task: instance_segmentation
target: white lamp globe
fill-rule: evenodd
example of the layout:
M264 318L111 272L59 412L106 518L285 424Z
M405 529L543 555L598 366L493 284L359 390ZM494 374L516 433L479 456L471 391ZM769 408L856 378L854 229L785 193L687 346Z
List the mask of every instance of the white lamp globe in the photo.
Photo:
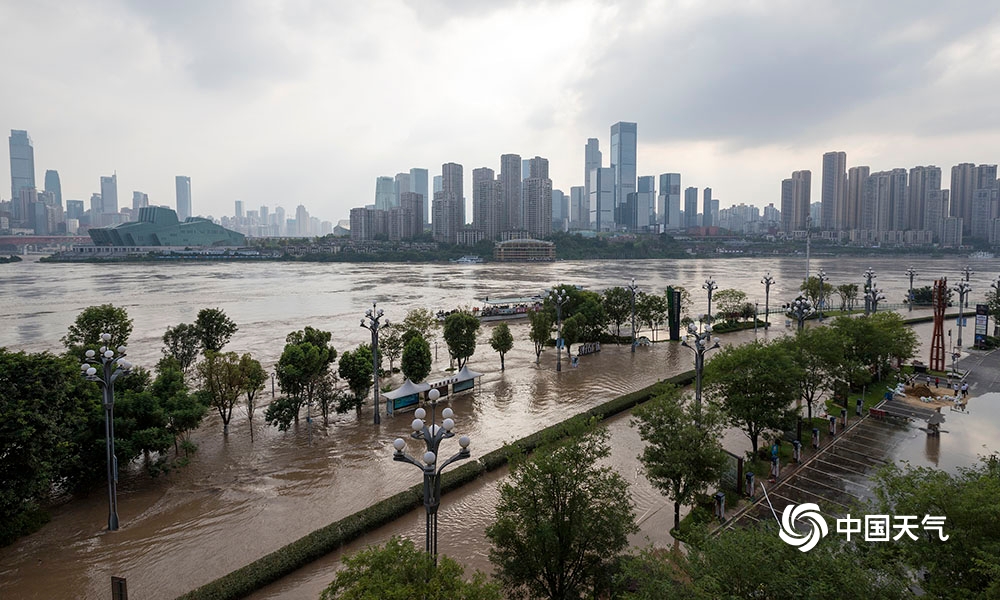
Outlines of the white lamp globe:
M101 340L106 341L104 342L110 341L111 337L112 336L108 333L102 333L101 336Z
M464 435L460 437L459 441L459 445L464 449L468 448L471 442L470 438Z
M436 459L436 455L432 452L429 451L424 453L423 458L424 462L429 465L435 464Z
M422 430L424 426L424 422L420 419L414 419L411 424L411 428L415 431L420 431Z
M452 418L454 416L454 412L453 411L450 407L446 407L442 412L442 417L446 419Z
M440 392L437 388L432 388L427 395L428 399L433 402L437 401L440 397Z
M424 419L426 416L426 412L424 408L420 407L415 410L414 414L415 418L420 419Z
M96 374L97 371L95 367L91 367L87 369L86 373L88 376L92 376Z
M445 431L451 431L453 428L455 424L453 419L449 418L443 421L442 425Z
M393 443L393 446L397 452L402 452L405 447L405 441L401 438L396 438Z
M93 349L89 349L85 352L85 356L88 358L94 358L96 354L94 350Z
M108 350L104 352L104 357L108 358L112 358L114 356L114 352L112 350Z

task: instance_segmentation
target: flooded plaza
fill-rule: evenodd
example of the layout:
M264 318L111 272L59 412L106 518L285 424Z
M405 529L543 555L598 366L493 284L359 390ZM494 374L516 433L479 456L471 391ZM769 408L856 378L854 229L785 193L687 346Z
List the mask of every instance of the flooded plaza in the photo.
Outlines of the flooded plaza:
M245 414L235 416L227 438L214 412L192 438L199 448L190 465L153 480L136 469L123 475L119 490L120 532L105 532L107 506L102 487L52 510L52 521L38 532L0 550L0 596L20 598L105 597L111 575L125 577L134 598L172 598L246 564L310 532L420 482L417 470L392 462L392 440L410 431L408 412L373 426L370 403L361 417L337 414L326 428L314 421L310 436L304 419L286 434L264 425L258 412L252 444ZM287 333L308 325L333 332L333 343L341 352L368 340L368 332L357 325L366 307L377 301L390 320L400 320L410 308L446 309L476 305L485 297L524 296L562 282L597 291L636 278L644 290L661 292L669 283L687 286L696 304L692 312L704 311L703 279L713 277L721 288L740 288L763 308L762 274L769 269L778 282L771 288L771 309L790 299L804 273L802 258L674 261L581 261L533 265L437 265L276 263L185 265L50 265L31 263L4 272L5 284L0 291L0 313L11 326L0 333L0 345L13 349L60 351L59 339L82 308L107 301L126 306L135 323L129 358L147 367L159 360L162 334L167 326L193 321L200 308L221 307L241 328L226 349L252 353L268 368L278 359ZM537 366L525 321L511 323L516 347L506 356L506 372L499 371L499 357L488 345L490 325L485 323L469 367L485 373L473 393L451 399L459 432L471 436L473 458L600 403L692 368L692 353L676 344L662 343L630 352L628 346L605 346L602 353L581 357L579 367L555 371L555 351L546 350ZM484 529L492 520L501 470L442 498L439 549L473 569L489 570ZM984 395L971 401L969 414L951 417L937 449L929 449L920 430L897 445L896 455L914 462L952 468L970 463L996 440L996 398ZM642 530L632 541L668 545L672 507L642 476L636 459L642 445L626 414L610 420L613 465L628 479ZM902 269L913 263L926 286L934 276L956 277L965 260L913 260L813 259L812 269L825 269L831 283L859 282L864 268L874 267L890 301L901 301L907 284ZM337 553L258 593L258 598L313 598L329 582L339 557ZM423 508L348 546L348 553L397 533L422 540ZM974 298L978 298L995 275L996 261L973 275ZM440 337L437 345L434 378L444 375L448 355ZM736 432L725 439L727 449L741 454L749 443ZM753 329L722 336L723 345L754 340ZM931 325L915 326L924 346L917 355L926 361ZM774 315L771 336L788 333L781 316Z

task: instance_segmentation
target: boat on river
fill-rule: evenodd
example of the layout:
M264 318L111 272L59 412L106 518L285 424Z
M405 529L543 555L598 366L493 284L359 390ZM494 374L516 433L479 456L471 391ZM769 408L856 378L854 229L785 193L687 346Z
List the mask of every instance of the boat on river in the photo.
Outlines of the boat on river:
M515 320L528 318L530 313L540 309L544 300L543 296L529 296L527 297L495 298L491 299L487 297L482 300L483 307L472 307L471 312L483 322ZM450 314L460 309L453 311L441 311L437 312L437 318L442 321Z
M450 259L450 262L457 264L480 264L484 262L483 258L477 255L466 255L456 259Z

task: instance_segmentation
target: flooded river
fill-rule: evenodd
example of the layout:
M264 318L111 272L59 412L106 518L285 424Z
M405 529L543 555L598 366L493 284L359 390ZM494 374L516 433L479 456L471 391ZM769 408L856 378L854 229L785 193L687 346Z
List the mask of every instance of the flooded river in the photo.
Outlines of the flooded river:
M359 422L353 415L337 416L326 429L314 422L311 445L305 422L285 434L257 423L255 441L251 444L246 415L236 416L226 439L215 416L192 436L199 447L191 465L152 481L138 472L124 473L119 492L120 532L106 533L106 497L101 489L53 510L53 521L37 533L0 550L0 598L106 598L111 575L126 577L133 598L172 598L239 567L307 533L419 482L417 469L391 461L391 440L408 432L409 417L384 418L381 426L372 426L370 405ZM280 354L286 333L308 325L332 331L334 345L341 351L368 340L368 331L357 325L364 310L377 300L390 320L401 319L410 308L446 309L477 304L484 297L525 296L562 282L597 291L636 278L642 289L660 292L669 284L685 285L696 302L693 312L704 311L705 296L700 287L706 277L714 277L720 289L739 288L764 307L760 277L769 269L776 281L771 290L771 308L791 298L805 272L804 259L756 259L675 261L587 261L529 265L445 265L249 263L181 265L51 265L29 262L2 266L0 293L0 345L14 349L59 351L61 337L82 308L107 301L125 306L136 323L129 350L134 363L150 366L160 357L160 337L167 326L193 321L200 308L219 307L241 326L226 350L251 352L269 367ZM453 400L458 432L470 434L474 457L620 394L692 367L691 352L674 344L657 344L630 354L628 347L606 346L603 352L581 358L580 366L555 373L555 351L547 350L537 366L524 322L514 324L515 349L506 356L507 372L499 372L499 358L488 345L489 325L485 326L470 367L485 373L474 393ZM482 531L491 519L500 472L443 499L440 550L463 559L471 568L488 569ZM667 544L671 512L663 499L636 470L641 443L625 416L612 421L613 464L631 483L643 531L635 540ZM859 282L864 269L874 267L890 301L901 302L908 282L902 272L911 263L921 275L916 285L928 285L933 277L946 276L953 282L965 260L915 260L813 259L812 270L824 269L832 283ZM307 597L328 582L331 561L259 597ZM422 508L360 543L376 542L393 533L412 533L421 542ZM973 298L980 298L1000 262L974 263ZM445 346L439 339L435 372L440 375L448 365ZM723 343L740 343L754 338L752 330L724 336ZM728 448L741 452L747 442L736 434L725 441ZM922 338L930 338L930 325L917 327ZM771 335L785 334L781 317Z

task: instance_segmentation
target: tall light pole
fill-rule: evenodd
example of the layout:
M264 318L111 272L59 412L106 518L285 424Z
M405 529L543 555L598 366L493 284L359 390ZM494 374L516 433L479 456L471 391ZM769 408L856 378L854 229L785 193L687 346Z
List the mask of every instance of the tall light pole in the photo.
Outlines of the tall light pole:
M769 291L771 286L774 282L774 278L767 272L760 282L765 285L765 333L769 325Z
M807 282L809 278L810 274L810 252L811 234L811 230L812 220L811 215L806 215L806 238L807 242L806 247L806 274L805 281Z
M804 295L800 294L792 301L784 306L787 315L796 319L798 325L797 329L800 331L804 328L804 323L807 318L815 312L811 302Z
M702 287L707 291L708 301L707 322L709 325L712 321L712 317L711 308L712 298L714 290L718 287L716 283L713 279L709 278L705 282Z
M998 275L997 280L992 283L990 287L994 290L994 304L1000 303L1000 275ZM994 337L1000 336L1000 320L998 320L996 315L994 315Z
M631 291L631 315L632 339L631 352L634 353L636 348L636 324L635 320L636 316L635 310L635 306L637 286L633 277L630 284L626 287Z
M959 293L959 303L960 309L958 321L958 331L957 348L961 350L963 343L962 337L964 320L964 312L962 309L965 305L966 299L972 288L968 281L963 280L958 282L953 290Z
M361 321L360 326L370 330L372 338L372 349L373 371L374 424L380 424L379 394L379 376L378 372L379 364L378 333L380 326L388 327L390 325L388 319L382 324L380 321L384 313L383 309L377 309L375 302L371 308L366 310L365 316Z
M886 299L883 291L873 284L868 291L866 295L866 299L871 309L871 313L876 313L877 309L878 303Z
M962 271L965 283L969 284L971 275L975 273L972 271L970 266L966 265ZM960 317L964 318L964 315L968 307L967 303L960 303ZM969 289L971 290L971 286Z
M823 318L823 309L824 305L825 295L824 283L826 279L826 275L822 267L818 272L819 288L818 311L818 315L821 321Z
M704 365L704 356L709 351L720 347L719 338L712 338L710 322L706 321L704 326L703 331L699 332L697 327L693 323L688 326L688 333L684 338L681 345L694 351L695 357L696 385L695 405L696 414L700 416L702 393L702 377Z
M874 270L869 268L863 273L866 281L864 288L865 306L865 315L868 315L873 311L870 303L870 291L873 286L873 281L877 276Z
M561 311L562 307L568 300L568 296L564 290L560 288L553 288L549 293L548 298L552 301L555 306L557 314L557 339L556 344L557 348L557 372L561 372L561 350L560 343L562 339L561 328Z
M972 274L974 274L974 272L968 264L961 271L963 275L964 281L968 283Z
M908 276L909 280L908 310L908 312L912 312L913 308L914 297L913 290L913 285L914 277L918 274L911 265L904 273Z
M452 430L455 425L451 408L445 408L442 412L443 421L440 426L436 424L436 406L441 393L436 389L430 389L427 395L431 408L431 422L428 426L424 421L427 412L422 408L418 408L414 414L411 437L425 441L426 451L422 456L422 463L405 453L406 443L403 438L396 438L393 443L395 451L393 457L394 461L410 463L423 471L423 483L424 503L426 514L425 551L433 556L435 566L437 562L437 514L441 496L440 481L441 473L447 466L456 461L469 458L471 454L469 449L470 438L464 435L459 438L460 451L444 462L438 462L439 444L444 439L454 437Z
M99 350L99 357L94 350L90 349L85 352L87 361L81 365L81 372L86 379L98 383L102 391L102 403L105 415L106 449L109 509L108 530L115 531L119 529L117 510L116 488L118 476L117 459L115 454L113 413L114 401L114 382L124 374L128 374L132 364L125 359L127 347L119 346L116 351L108 347L112 336L108 333L102 333L100 337L103 344ZM96 358L101 362L101 373L88 363Z

